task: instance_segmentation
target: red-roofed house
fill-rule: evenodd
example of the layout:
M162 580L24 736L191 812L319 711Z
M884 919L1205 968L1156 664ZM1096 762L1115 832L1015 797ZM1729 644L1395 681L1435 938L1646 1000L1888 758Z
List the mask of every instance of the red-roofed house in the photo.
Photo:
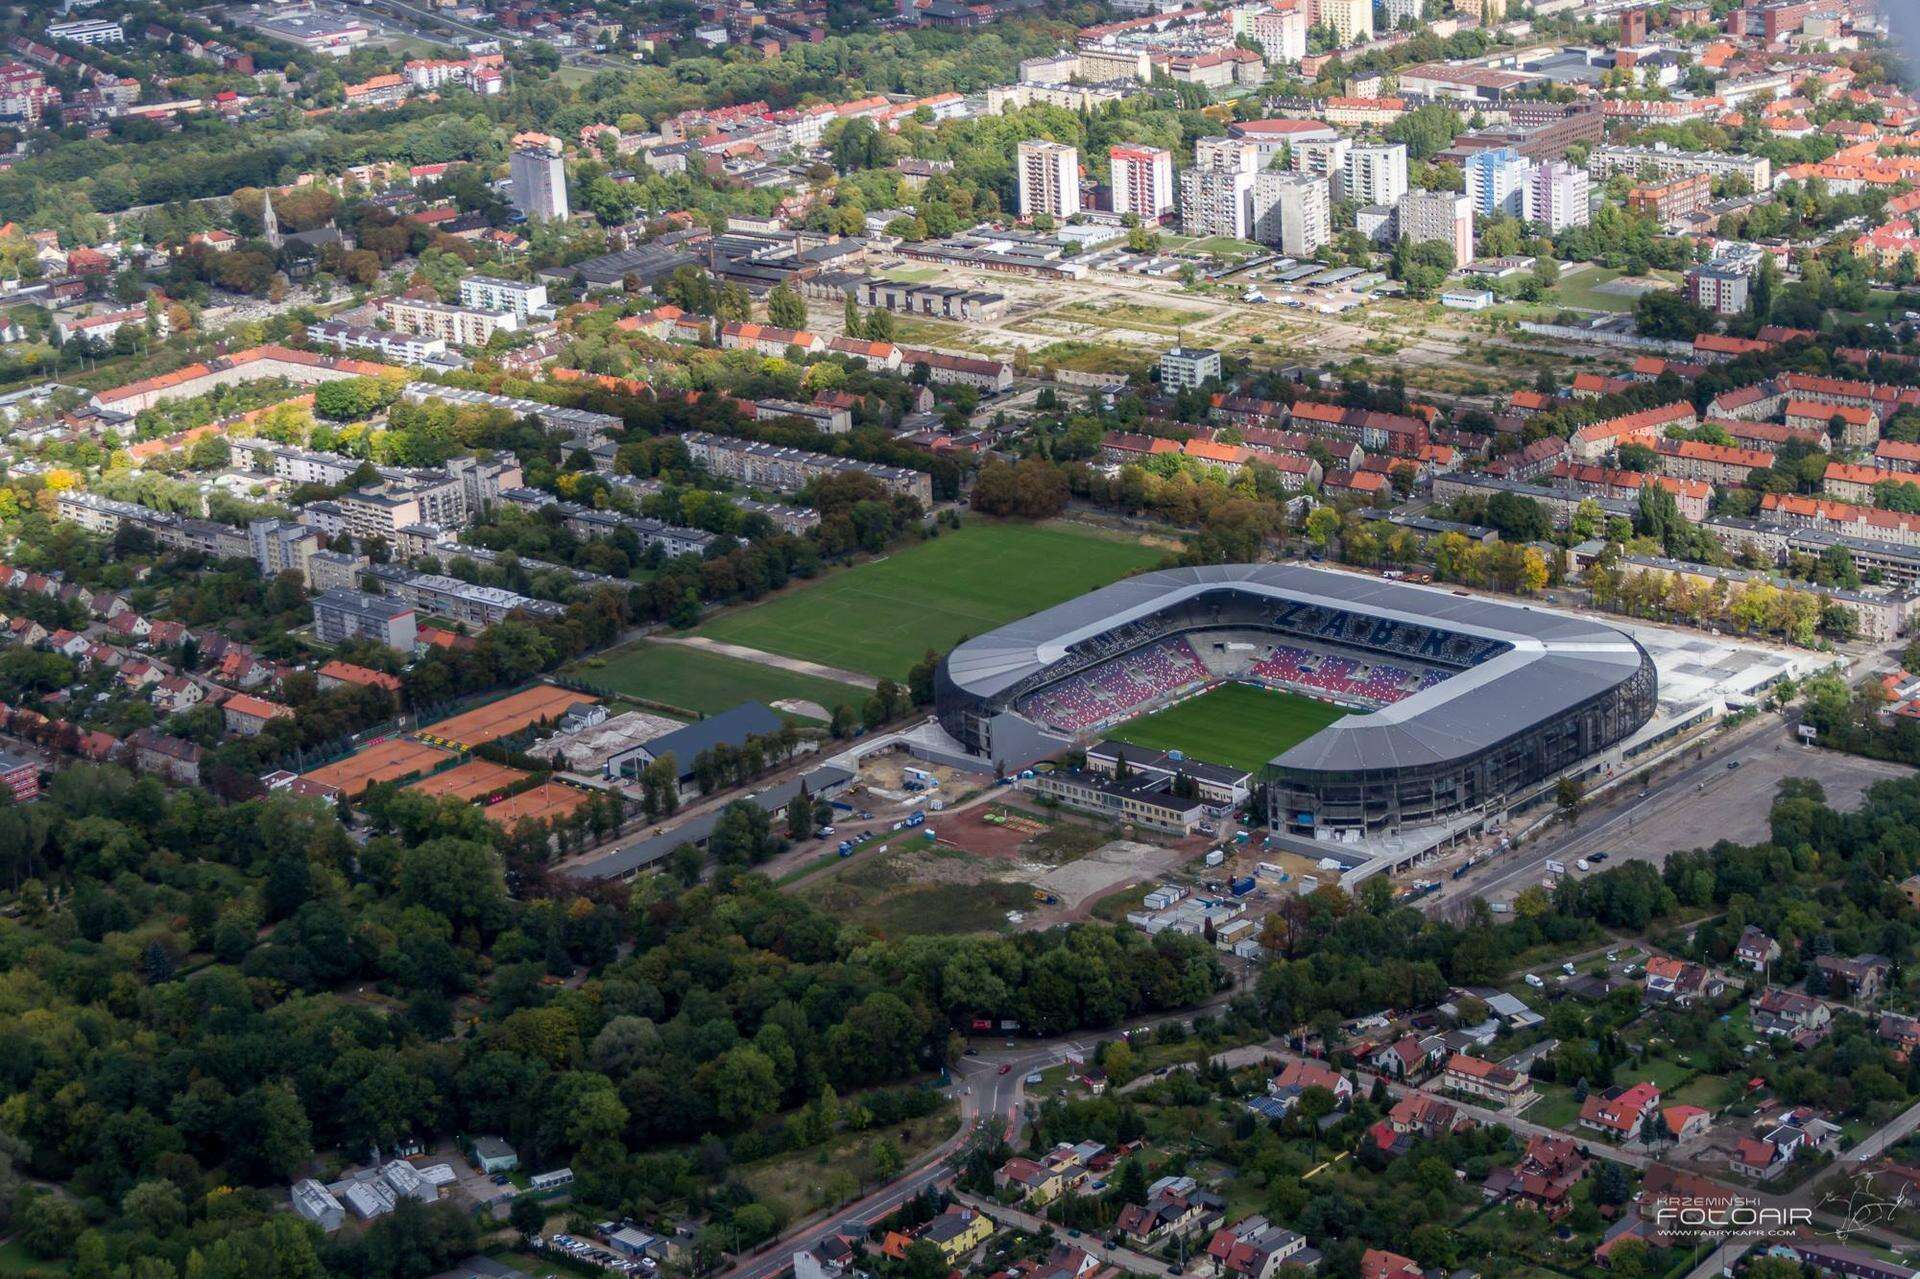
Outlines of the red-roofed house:
M1578 1122L1580 1127L1601 1133L1621 1142L1632 1142L1640 1138L1645 1122L1658 1106L1660 1095L1658 1088L1650 1082L1642 1082L1628 1087L1617 1087L1589 1095L1583 1104Z
M1383 1250L1367 1249L1363 1254L1360 1271L1361 1279L1423 1279L1423 1272L1415 1261L1404 1256Z
M294 712L288 707L243 693L237 693L226 699L221 708L226 726L229 731L242 736L257 736L274 719L291 718Z

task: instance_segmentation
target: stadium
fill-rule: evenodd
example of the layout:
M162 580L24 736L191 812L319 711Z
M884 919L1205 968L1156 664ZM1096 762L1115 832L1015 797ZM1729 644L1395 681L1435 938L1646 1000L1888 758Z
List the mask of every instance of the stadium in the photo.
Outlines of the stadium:
M1174 707L1177 711L1227 685L1252 685L1345 710L1330 721L1281 711L1259 778L1267 784L1270 823L1276 832L1313 839L1365 838L1493 811L1640 730L1658 707L1659 676L1645 648L1621 630L1588 619L1300 564L1264 564L1172 569L1129 578L963 643L943 662L936 680L936 713L942 727L971 754L1003 768L1051 756ZM1188 758L1209 760L1207 733L1184 749Z

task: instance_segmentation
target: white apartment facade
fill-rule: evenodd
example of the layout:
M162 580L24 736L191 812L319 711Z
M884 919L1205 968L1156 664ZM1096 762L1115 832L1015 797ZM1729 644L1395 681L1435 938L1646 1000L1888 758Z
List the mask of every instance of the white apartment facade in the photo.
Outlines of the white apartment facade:
M1038 138L1020 141L1017 150L1018 190L1021 215L1027 217L1045 214L1058 220L1077 216L1081 211L1078 149Z
M1133 214L1145 222L1158 222L1173 212L1176 207L1173 158L1170 152L1160 148L1130 145L1113 145L1110 150L1110 171L1113 211L1118 214Z

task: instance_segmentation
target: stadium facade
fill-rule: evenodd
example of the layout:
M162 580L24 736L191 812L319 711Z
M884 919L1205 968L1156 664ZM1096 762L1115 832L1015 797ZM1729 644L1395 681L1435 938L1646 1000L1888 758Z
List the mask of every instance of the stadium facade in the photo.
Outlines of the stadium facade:
M943 728L974 755L1005 768L1052 756L1108 727L1217 682L1240 679L1322 697L1358 711L1277 753L1263 771L1273 829L1309 837L1390 832L1498 810L1586 759L1624 741L1649 721L1657 709L1658 679L1651 657L1632 637L1599 621L1296 563L1183 568L1144 574L1095 591L961 644L943 662L936 679L936 713Z

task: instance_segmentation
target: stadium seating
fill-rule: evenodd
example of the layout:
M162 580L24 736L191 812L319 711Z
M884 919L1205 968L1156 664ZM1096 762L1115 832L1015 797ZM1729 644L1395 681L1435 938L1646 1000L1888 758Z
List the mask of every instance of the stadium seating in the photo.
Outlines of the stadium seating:
M1298 646L1280 645L1253 666L1252 673L1263 680L1377 705L1390 704L1443 680L1447 672L1432 669L1422 670L1372 660L1365 657L1313 651Z
M1136 713L1141 709L1210 679L1210 673L1184 638L1160 642L1078 674L1041 691L1030 700L1024 710L1046 724L1076 733Z

